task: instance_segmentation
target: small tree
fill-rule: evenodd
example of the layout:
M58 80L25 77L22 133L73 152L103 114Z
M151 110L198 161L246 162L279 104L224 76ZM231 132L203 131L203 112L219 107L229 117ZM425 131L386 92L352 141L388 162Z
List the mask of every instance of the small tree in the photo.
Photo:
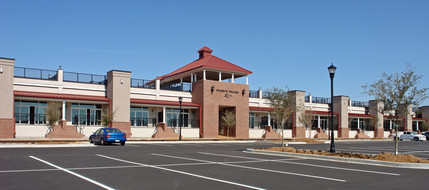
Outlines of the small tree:
M304 124L305 127L309 134L309 140L311 137L311 128L313 125L315 117L315 115L310 113L305 113L305 111L300 115L299 120L300 122Z
M55 125L60 120L61 114L60 110L61 106L60 104L55 102L50 102L45 110L46 122L46 124L48 128L48 133L52 132ZM52 144L52 136L51 134L50 141Z
M101 120L100 120L102 124L102 126L107 127L111 127L111 125L113 121L113 119L115 115L116 111L111 112L109 109L108 111L104 111L101 115Z
M391 74L383 73L382 72L381 79L370 85L366 85L362 86L364 89L364 93L374 97L376 101L377 100L383 103L383 107L379 111L384 115L390 115L393 119L395 126L395 130L396 134L395 139L395 155L398 154L398 128L399 120L409 114L409 107L413 105L418 106L422 102L428 97L426 91L429 89L427 88L418 89L419 83L419 80L423 77L415 73L415 68L408 64L407 63L406 70L400 73Z
M271 107L275 109L269 113L272 114L273 118L281 128L282 143L282 147L284 147L284 126L286 121L287 121L291 114L293 114L297 109L295 103L294 105L295 100L295 96L288 93L288 88L286 87L287 91L279 88L274 87L274 88L266 90L267 96L266 98L268 99L271 106Z
M429 125L427 121L423 121L422 125L420 127L421 131L428 131L429 127Z
M229 133L230 129L232 129L235 125L236 123L235 118L236 120L235 115L232 111L226 110L223 115L222 117L222 121L223 125L225 125L227 128L227 137L229 137Z

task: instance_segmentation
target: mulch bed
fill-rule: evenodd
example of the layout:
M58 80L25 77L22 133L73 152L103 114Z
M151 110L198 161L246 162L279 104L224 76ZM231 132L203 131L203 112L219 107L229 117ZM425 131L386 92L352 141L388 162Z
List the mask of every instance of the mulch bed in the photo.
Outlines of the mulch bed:
M384 161L396 162L413 163L429 163L429 160L425 160L413 155L409 154L401 154L395 155L391 153L381 153L377 155L372 155L353 153L347 153L343 152L339 153L332 153L324 151L320 151L306 150L295 149L294 147L270 147L272 148L262 149L272 151L287 152L291 153L308 154L327 156L332 156L349 158L366 159Z

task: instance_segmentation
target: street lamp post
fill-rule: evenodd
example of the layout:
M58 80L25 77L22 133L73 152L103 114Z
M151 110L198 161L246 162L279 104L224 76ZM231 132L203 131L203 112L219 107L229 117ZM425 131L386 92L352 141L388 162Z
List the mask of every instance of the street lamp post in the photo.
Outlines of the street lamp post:
M328 67L328 68L330 76L331 82L331 101L330 105L331 109L330 111L331 119L330 125L331 131L331 140L330 151L331 153L335 153L334 135L334 130L333 123L334 119L333 112L334 114L333 101L333 79L335 74L336 68L332 63L330 67Z
M180 109L179 107L180 111L179 118L179 141L183 140L182 139L181 133L182 123L182 99L184 98L180 97L178 98L179 100Z

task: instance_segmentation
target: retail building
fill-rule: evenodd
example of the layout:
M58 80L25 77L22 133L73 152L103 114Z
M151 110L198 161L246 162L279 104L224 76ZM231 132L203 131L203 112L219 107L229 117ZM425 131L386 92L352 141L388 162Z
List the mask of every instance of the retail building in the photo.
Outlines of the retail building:
M102 125L100 121L103 112L114 112L113 126L127 133L128 137L145 138L178 138L179 124L183 126L181 134L185 138L217 138L221 135L229 135L238 138L278 138L277 126L270 116L271 107L263 91L250 89L248 84L250 71L213 55L211 49L204 47L198 51L198 59L170 73L152 80L136 79L131 77L132 72L128 71L112 70L102 75L67 72L61 69L53 70L26 68L15 66L15 59L0 58L0 84L1 88L0 99L0 138L52 137L63 138L82 138L88 136ZM335 96L333 100L335 137L344 138L359 138L388 137L392 128L391 119L376 112L377 102L373 101L368 102L352 101L346 96ZM295 103L303 108L292 116L285 125L285 138L327 138L329 122L329 108L330 98L323 98L306 95L304 91L290 91L295 97ZM400 130L417 130L429 117L429 106L422 106L418 112L413 112L401 120ZM61 120L51 133L47 131L44 111L49 103L61 103ZM230 130L221 123L221 116L227 110L232 111L236 117L236 126ZM299 122L299 116L304 112L316 115L314 124L309 131ZM378 125L373 124L374 118L378 118ZM181 105L177 98L182 97Z

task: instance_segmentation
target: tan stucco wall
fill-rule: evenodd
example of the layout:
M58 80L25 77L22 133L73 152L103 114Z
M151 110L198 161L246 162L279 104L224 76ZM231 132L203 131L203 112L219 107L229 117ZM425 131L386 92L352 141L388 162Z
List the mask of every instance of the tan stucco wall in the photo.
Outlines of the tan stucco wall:
M12 119L13 117L13 111L14 103L13 90L14 68L15 60L11 59L6 59L0 58L0 67L1 67L3 71L0 75L0 86L1 90L0 97L0 104L2 108L7 108L5 109L0 109L0 119Z
M130 122L130 79L131 73L129 72L112 70L107 73L108 83L107 87L108 91L106 96L111 99L112 103L112 111L116 112L114 118L114 122Z

